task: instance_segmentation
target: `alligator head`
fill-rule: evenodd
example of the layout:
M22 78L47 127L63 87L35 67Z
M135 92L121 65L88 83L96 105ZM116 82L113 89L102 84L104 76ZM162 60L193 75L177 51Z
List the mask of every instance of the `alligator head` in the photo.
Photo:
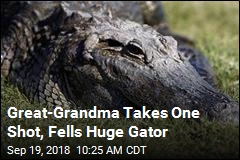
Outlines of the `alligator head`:
M88 105L92 106L95 105L106 108L112 109L127 106L140 107L144 105L151 109L170 109L176 106L183 108L181 109L199 110L202 116L206 115L210 118L225 121L233 121L239 124L239 105L228 97L220 92L205 81L203 79L189 62L181 57L177 48L177 43L171 36L163 36L147 25L141 25L131 21L99 16L88 16L83 25L77 22L76 17L81 18L78 22L82 21L83 17L75 14L65 26L70 25L75 27L73 33L69 34L68 41L64 47L65 56L62 57L64 68L64 76L68 83L69 99L74 99L75 102L79 102L81 106Z

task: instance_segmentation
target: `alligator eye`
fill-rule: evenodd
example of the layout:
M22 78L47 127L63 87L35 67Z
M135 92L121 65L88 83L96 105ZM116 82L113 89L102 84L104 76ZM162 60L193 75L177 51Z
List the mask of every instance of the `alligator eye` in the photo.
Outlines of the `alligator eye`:
M123 44L116 40L110 39L106 39L108 40L105 40L108 44L109 47L123 47Z
M133 56L141 59L144 58L144 52L143 52L141 44L136 41L130 41L126 46L126 50L127 50L129 54Z
M116 40L112 39L108 39L102 40L100 38L99 42L103 44L104 47L101 49L112 51L121 51L124 46L122 43Z

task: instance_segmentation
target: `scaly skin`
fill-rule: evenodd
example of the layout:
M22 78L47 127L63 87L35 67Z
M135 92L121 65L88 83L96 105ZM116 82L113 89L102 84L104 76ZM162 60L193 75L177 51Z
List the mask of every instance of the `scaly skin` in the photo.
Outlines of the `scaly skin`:
M58 105L66 108L73 107L86 107L96 105L100 108L109 109L118 109L124 106L132 106L138 108L145 104L148 108L157 109L170 109L175 106L179 106L183 109L198 109L201 113L201 118L205 115L211 119L215 119L226 122L232 121L239 125L239 105L213 87L208 82L203 79L205 73L201 74L198 64L193 65L185 58L180 45L178 47L176 40L170 36L164 36L151 27L147 25L140 24L129 20L117 18L107 5L100 4L100 9L91 2L79 3L75 2L72 4L50 2L47 6L40 2L33 2L28 4L23 3L23 7L20 12L13 16L7 34L1 37L1 73L19 88L31 101L35 101L51 107ZM203 61L203 57L197 58L200 54L193 51L195 55L196 61L200 62L205 68L208 64ZM51 7L56 7L55 11L51 13ZM186 53L192 53L184 47ZM208 69L203 71L208 73Z

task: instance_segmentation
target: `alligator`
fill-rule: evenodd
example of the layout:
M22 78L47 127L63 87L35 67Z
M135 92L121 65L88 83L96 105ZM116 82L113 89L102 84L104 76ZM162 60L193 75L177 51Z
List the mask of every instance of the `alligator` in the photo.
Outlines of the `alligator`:
M223 93L214 86L214 75L206 57L197 50L192 40L186 37L178 35L172 32L165 19L165 14L161 2L90 2L52 2L1 2L1 49L1 73L8 81L17 86L22 93L32 102L37 102L52 108L59 106L66 108L88 107L96 105L100 108L121 110L122 106L132 106L137 109L144 105L151 109L168 109L178 106L184 109L199 110L202 117L232 123L239 125L239 104Z

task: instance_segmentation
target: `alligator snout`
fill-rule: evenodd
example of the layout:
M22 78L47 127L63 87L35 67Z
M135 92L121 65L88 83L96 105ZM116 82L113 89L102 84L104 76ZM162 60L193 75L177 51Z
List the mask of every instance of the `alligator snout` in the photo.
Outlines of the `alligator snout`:
M213 108L210 109L209 113L209 117L212 119L219 120L225 122L233 122L235 124L239 125L239 104L235 102L230 102L228 103L220 103L216 104Z

